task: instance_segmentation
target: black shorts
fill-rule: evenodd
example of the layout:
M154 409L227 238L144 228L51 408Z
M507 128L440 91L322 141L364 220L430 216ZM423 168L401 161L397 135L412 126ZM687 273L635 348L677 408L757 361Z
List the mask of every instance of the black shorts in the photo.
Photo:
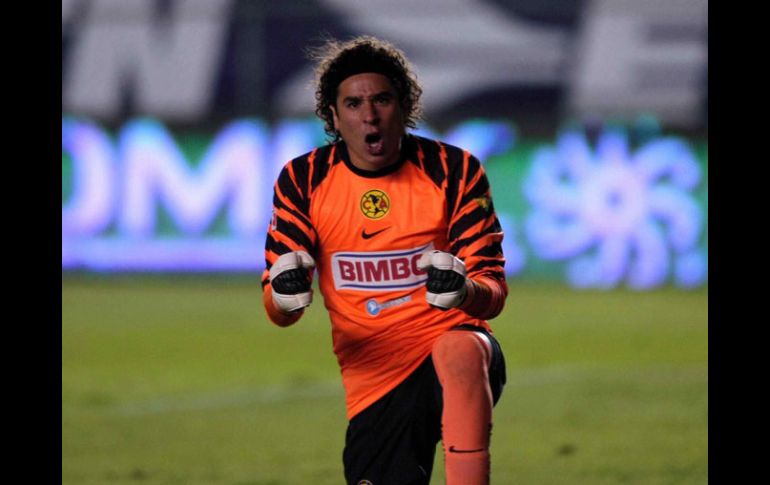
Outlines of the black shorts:
M410 376L390 392L355 416L348 425L343 459L346 482L350 485L428 485L431 476L437 443L441 440L442 390L430 355ZM503 353L497 340L482 328L469 325L461 325L451 330L478 331L488 336L492 346L492 355L489 371L490 384L494 403L498 401L506 381L505 364Z

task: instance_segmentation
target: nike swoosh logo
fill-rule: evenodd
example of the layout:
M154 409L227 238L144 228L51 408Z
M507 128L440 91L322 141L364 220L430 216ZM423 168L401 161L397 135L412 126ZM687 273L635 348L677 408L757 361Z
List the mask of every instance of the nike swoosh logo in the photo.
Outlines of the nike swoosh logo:
M362 230L361 237L364 239L369 239L377 235L390 228L392 226L388 226L388 227L382 229L371 233L368 233L364 230Z
M455 447L450 445L449 452L456 453L469 453L480 452L484 451L484 449L466 450L461 450L455 449Z

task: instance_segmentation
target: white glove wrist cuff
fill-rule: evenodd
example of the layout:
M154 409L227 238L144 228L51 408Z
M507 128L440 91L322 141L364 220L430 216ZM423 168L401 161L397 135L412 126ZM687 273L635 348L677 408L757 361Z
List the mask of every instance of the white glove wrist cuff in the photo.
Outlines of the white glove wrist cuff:
M273 290L272 294L272 298L275 305L281 312L288 314L301 310L312 303L312 290L310 291L293 295L285 295L277 293Z
M426 299L429 304L433 306L445 309L454 308L460 306L465 298L466 294L466 286L464 285L458 290L453 292L439 293L426 292Z

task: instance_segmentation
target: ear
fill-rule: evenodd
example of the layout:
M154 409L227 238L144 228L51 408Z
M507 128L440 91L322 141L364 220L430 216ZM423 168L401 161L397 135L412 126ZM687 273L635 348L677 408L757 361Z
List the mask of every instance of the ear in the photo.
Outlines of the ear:
M332 113L333 117L332 117L334 129L338 131L339 129L339 120L337 115L336 108L334 104L330 104L329 107Z

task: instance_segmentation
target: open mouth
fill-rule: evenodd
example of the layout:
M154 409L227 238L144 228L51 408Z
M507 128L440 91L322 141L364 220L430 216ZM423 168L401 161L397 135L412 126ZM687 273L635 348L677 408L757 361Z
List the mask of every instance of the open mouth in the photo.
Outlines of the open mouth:
M379 133L370 133L365 136L365 143L370 154L371 155L382 155L384 151L384 144L382 135Z
M367 135L366 134L365 141L367 144L373 144L378 142L382 140L382 135L378 133L372 133Z

